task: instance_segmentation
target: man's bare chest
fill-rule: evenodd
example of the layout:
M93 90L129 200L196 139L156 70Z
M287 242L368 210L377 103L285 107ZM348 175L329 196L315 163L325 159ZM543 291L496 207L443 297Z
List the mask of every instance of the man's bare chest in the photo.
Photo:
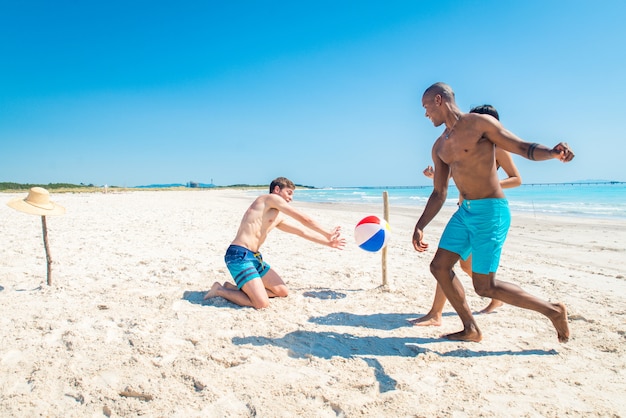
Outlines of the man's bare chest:
M471 155L475 145L465 141L458 140L452 137L445 139L447 138L441 137L436 149L436 153L441 160L448 165L463 161Z

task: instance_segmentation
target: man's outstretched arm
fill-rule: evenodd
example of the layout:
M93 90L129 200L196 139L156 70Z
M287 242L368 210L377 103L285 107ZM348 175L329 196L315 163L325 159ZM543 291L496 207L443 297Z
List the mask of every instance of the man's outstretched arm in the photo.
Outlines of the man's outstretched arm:
M561 142L552 148L536 143L532 143L524 141L508 130L496 119L483 115L476 114L475 117L483 130L486 137L497 146L507 151L514 153L530 160L542 161L552 159L558 159L563 162L569 162L574 158L574 154L567 143Z

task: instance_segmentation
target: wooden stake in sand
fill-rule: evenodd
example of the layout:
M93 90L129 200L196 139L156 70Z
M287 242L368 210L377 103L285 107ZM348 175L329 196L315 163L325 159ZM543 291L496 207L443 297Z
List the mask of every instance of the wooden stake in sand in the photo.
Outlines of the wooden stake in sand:
M43 237L45 251L46 255L47 265L47 285L50 286L52 282L52 278L51 269L52 260L50 254L48 240L47 229L46 218L47 217L43 216L41 217L42 221Z
M43 238L46 256L47 266L47 285L50 286L52 282L52 260L50 255L48 239L46 216L51 215L61 215L65 213L65 208L56 204L49 200L49 191L40 187L31 188L27 197L23 199L19 198L12 199L7 205L21 212L36 215L40 215L42 219Z
M387 247L385 246L382 250L382 286L388 286L387 271ZM389 222L389 212L388 195L388 191L383 191L384 218L387 223Z

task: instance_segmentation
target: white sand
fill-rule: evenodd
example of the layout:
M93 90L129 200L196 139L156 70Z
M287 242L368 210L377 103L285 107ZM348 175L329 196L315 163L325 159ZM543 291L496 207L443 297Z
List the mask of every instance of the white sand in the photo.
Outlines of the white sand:
M420 255L411 248L412 230L422 208L391 208L392 239L388 249L389 290L381 290L381 255L364 252L353 243L352 228L364 215L383 213L378 207L298 203L293 203L327 226L341 225L350 244L341 252L274 230L262 250L266 261L284 278L292 292L287 299L273 299L269 308L261 311L236 306L220 298L202 302L202 297L214 281L230 280L222 258L252 197L241 191L148 191L102 194L52 194L52 199L67 208L67 215L47 218L53 267L52 286L46 286L46 265L40 218L10 209L5 202L19 194L0 194L0 268L1 343L0 352L0 416L84 417L88 416L257 417L377 417L626 416L626 221L531 217L515 213L498 278L514 282L540 297L568 304L572 339L561 345L550 322L539 314L510 306L501 307L497 313L476 317L485 337L481 343L461 343L442 340L439 335L460 330L460 320L447 304L442 327L411 327L405 320L423 315L430 307L435 284L428 267L450 210L444 210L425 232L432 249ZM479 309L488 302L472 292L469 278L462 275L471 307Z

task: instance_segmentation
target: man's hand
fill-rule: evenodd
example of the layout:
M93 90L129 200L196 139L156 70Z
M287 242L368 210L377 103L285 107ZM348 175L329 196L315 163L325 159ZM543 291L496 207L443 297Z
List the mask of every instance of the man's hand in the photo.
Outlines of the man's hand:
M434 169L433 167L429 165L426 169L423 170L423 174L427 177L433 179L434 177Z
M341 228L342 227L338 226L333 229L329 241L329 245L330 247L342 250L344 247L346 243L346 239L342 237L341 236Z
M423 241L423 231L416 226L414 231L413 240L413 245L416 251L421 252L422 252L426 251L428 247L427 243Z
M551 151L554 156L563 162L569 162L574 158L574 154L567 143L561 142L554 147Z

